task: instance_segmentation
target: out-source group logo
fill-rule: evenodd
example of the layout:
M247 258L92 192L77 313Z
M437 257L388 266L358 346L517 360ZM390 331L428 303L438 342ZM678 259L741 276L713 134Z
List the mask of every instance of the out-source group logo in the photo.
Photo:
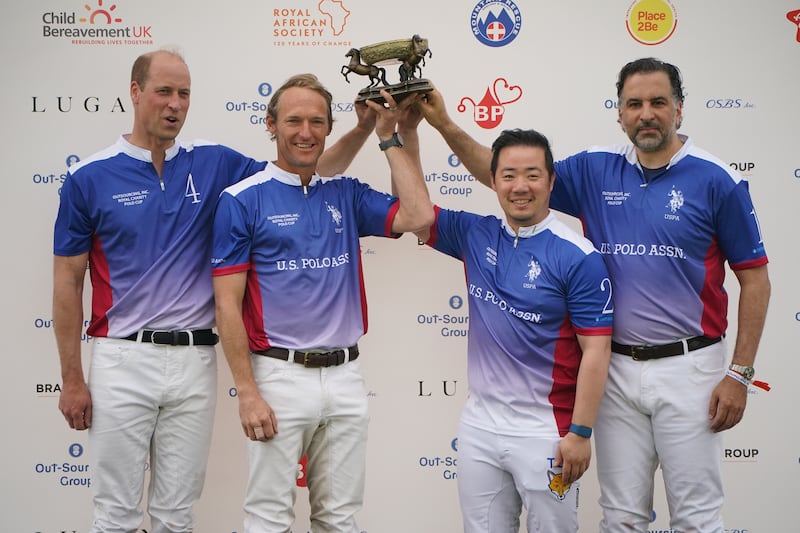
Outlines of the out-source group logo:
M484 95L480 101L476 102L470 97L463 97L458 106L458 111L463 113L467 111L468 105L472 105L473 117L474 121L481 127L485 129L493 129L499 125L504 115L506 105L516 102L521 99L523 93L521 87L517 85L510 85L508 81L504 78L497 78L486 90Z
M786 14L786 18L791 22L797 27L796 37L796 41L800 43L800 9L791 11Z
M477 3L472 12L471 19L471 29L474 36L482 43L488 46L499 47L509 44L518 36L521 28L521 17L520 10L512 0L482 0Z
M643 45L657 45L663 43L671 37L677 26L677 13L673 5L667 0L638 0L633 3L626 14L626 27L632 38Z

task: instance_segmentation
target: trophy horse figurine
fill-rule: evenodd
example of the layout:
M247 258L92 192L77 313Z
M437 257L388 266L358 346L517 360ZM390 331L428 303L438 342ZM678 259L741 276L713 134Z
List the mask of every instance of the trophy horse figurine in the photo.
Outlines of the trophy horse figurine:
M350 58L349 64L342 67L341 72L349 84L348 74L353 73L364 76L368 76L370 84L359 92L356 101L361 102L366 100L383 101L379 91L385 88L397 101L415 92L423 92L432 90L429 80L418 78L417 73L422 76L422 68L419 64L425 65L425 56L432 57L432 53L428 46L428 40L415 34L411 39L401 39L383 42L363 47L350 49L345 56ZM400 61L399 73L400 83L394 84L388 84L386 80L386 69L378 64L391 61Z

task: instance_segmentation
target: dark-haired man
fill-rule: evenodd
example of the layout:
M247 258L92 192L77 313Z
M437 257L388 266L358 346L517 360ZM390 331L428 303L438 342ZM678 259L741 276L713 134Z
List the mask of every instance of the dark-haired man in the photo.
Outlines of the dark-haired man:
M722 440L720 432L735 426L744 414L748 388L753 382L753 366L766 315L770 292L766 253L746 181L722 161L699 148L686 136L677 133L682 121L684 96L680 72L675 66L651 57L626 63L617 77L618 121L632 144L592 148L555 163L556 179L550 207L580 218L588 238L603 255L614 286L614 326L611 361L604 400L597 418L596 438L597 464L603 514L600 532L646 531L651 517L655 469L661 465L673 530L705 533L723 531ZM489 185L491 152L455 125L447 115L440 93L433 91L422 105L425 116L479 181ZM726 365L727 293L723 287L726 260L740 283L737 336L730 365Z
M533 130L510 130L502 132L492 145L491 183L504 214L504 219L437 208L435 224L416 235L433 248L464 262L469 306L468 361L469 395L460 418L458 437L458 489L465 533L518 533L523 506L527 515L527 531L573 532L578 530L578 480L590 465L591 435L604 387L609 363L613 311L610 299L612 288L601 256L587 239L568 228L551 213L548 204L555 177L552 154L547 137Z

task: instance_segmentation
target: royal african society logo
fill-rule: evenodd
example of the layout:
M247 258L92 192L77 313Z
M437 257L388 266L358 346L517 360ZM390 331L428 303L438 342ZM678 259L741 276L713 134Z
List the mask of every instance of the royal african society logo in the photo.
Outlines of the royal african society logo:
M46 12L42 14L42 37L69 39L72 45L81 45L111 46L120 45L153 45L152 27L148 25L132 25L124 21L116 3L103 0L95 0L94 4L87 2L77 11Z
M474 7L470 19L472 33L482 44L493 47L501 47L509 44L518 36L521 28L521 13L516 4L510 0L481 0Z
M353 46L344 35L351 12L345 5L344 0L321 0L308 3L308 7L303 6L303 2L287 2L285 7L280 6L272 8L274 46L302 47L309 46Z
M658 45L668 40L674 32L677 26L677 13L673 5L667 0L637 0L630 7L626 16L626 27L631 37L638 42L645 45Z

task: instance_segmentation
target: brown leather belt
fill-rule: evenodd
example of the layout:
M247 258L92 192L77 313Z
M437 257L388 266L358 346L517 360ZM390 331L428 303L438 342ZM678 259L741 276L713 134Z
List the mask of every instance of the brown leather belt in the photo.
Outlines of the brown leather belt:
M293 362L308 368L319 368L340 365L358 358L359 354L358 344L348 347L347 351L343 349L334 350L326 352L306 352L295 350L293 354ZM266 350L256 351L254 353L265 356L288 361L291 351L287 349L278 347L273 347Z
M635 360L640 361L656 359L684 354L684 343L681 341L663 345L622 345L612 341L611 346L613 352L632 357ZM722 337L712 338L701 336L686 339L686 345L687 351L692 351L716 344L722 340Z

